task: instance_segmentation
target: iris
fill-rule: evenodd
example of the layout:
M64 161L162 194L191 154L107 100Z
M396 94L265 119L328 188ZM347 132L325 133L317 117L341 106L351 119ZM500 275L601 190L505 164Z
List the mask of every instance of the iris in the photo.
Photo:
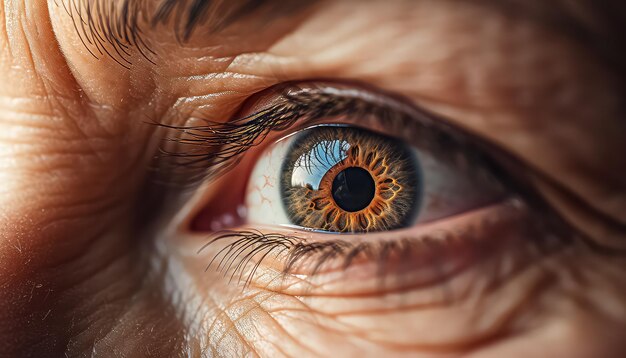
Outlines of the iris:
M293 224L310 229L334 232L363 232L393 230L410 225L418 212L420 187L420 167L414 151L406 144L398 140L360 128L344 126L318 126L300 132L293 142L281 170L281 194L286 213Z

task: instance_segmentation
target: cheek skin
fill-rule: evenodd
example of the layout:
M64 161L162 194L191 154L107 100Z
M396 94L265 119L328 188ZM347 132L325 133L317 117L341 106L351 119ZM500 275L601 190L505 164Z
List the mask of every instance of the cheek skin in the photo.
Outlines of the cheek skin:
M198 256L196 247L206 242L204 237L192 236L176 239L176 245L190 246L189 251L173 261L178 282L182 276L192 284L184 284L182 301L194 303L184 309L195 313L184 318L198 335L206 339L202 342L204 351L227 355L254 352L262 356L287 355L326 356L339 354L346 356L367 352L374 356L431 356L443 353L465 353L475 357L510 356L523 352L533 353L535 338L540 337L547 340L542 349L569 355L580 352L596 354L608 348L594 343L596 339L611 344L612 338L587 329L582 323L591 318L580 302L586 290L597 290L608 283L590 278L579 283L576 278L588 275L567 264L580 253L567 247L552 253L538 253L530 235L548 235L541 232L523 233L510 224L505 224L500 232L490 232L489 238L497 238L501 245L489 256L474 261L442 284L411 284L416 278L389 278L381 284L374 269L369 272L361 262L342 272L322 272L313 278L304 273L280 275L281 259L267 258L258 269L249 285L242 287L248 273L217 272L215 265L205 271L206 265L221 247L210 249ZM594 341L582 340L576 352L569 351L572 340L584 336L592 337ZM435 267L423 268L431 278ZM616 311L605 317L619 317ZM619 297L616 291L607 296ZM593 315L597 319L605 315ZM186 301L187 296L196 298Z
M540 256L532 249L520 256L523 246L511 245L502 251L518 250L516 255L498 260L487 259L453 277L444 287L437 285L400 290L389 289L386 293L372 291L368 294L344 294L354 283L348 274L335 277L338 284L322 284L314 278L277 276L273 270L260 268L250 286L245 288L237 284L237 276L230 285L214 268L198 276L212 255L199 260L198 257L180 259L176 272L194 282L183 288L183 296L196 297L185 309L193 313L186 317L196 336L204 337L203 350L221 355L239 355L251 352L264 356L289 355L307 356L354 355L364 351L373 356L435 356L442 353L458 354L462 352L473 357L518 356L536 354L535 341L545 341L541 352L557 352L566 356L594 356L603 352L615 352L614 348L606 348L614 339L598 330L591 330L583 323L595 318L594 326L601 326L598 315L589 315L587 309L580 305L581 290L597 290L596 282L573 282L576 270L564 264L570 261L572 252L564 251L548 256Z

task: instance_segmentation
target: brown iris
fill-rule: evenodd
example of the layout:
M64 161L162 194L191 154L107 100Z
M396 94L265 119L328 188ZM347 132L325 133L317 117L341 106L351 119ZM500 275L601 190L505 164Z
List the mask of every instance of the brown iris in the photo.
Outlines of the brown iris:
M336 232L360 232L383 231L404 227L412 221L417 211L419 187L419 169L415 158L410 148L403 142L365 130L349 127L328 126L309 129L300 133L293 143L290 154L283 167L281 184L284 204L288 215L293 224L312 229Z

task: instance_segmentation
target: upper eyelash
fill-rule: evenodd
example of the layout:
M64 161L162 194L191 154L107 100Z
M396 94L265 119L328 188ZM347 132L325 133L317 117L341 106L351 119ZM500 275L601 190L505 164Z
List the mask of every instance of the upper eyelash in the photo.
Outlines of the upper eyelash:
M208 121L206 126L174 126L163 124L157 125L180 132L176 137L168 138L166 142L198 148L200 150L193 151L187 150L160 148L161 158L166 166L176 169L184 168L183 177L190 179L192 184L197 181L214 177L233 167L237 163L236 159L250 148L256 145L266 137L271 131L288 129L296 122L306 122L324 117L356 112L360 108L365 111L363 103L355 98L342 98L323 93L312 93L305 91L290 93L286 91L281 96L282 100L278 103L245 117L224 123Z
M426 128L432 143L440 147L466 149L458 152L469 153L492 169L489 158L482 155L482 151L477 151L470 141L466 140L451 128L442 129L443 124L436 123L430 116L422 112L406 113L380 101L374 102L356 96L334 93L327 93L321 90L301 87L297 84L290 84L285 86L278 101L272 105L248 116L225 122L204 121L208 124L201 126L174 126L160 123L156 125L175 131L176 135L166 139L160 149L158 163L171 178L159 178L166 182L181 185L192 185L206 179L211 179L230 169L238 163L239 157L252 147L260 144L271 131L285 130L297 123L304 125L326 117L337 117L343 115L366 118L374 116L387 125L392 125L401 128L410 124Z

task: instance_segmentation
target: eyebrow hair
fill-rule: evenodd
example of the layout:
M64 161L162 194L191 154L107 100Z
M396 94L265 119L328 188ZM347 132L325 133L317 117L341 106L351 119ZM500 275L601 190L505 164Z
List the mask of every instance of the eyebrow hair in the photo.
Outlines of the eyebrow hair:
M62 6L71 19L81 42L93 57L108 56L125 68L130 69L131 48L136 48L143 57L154 64L156 55L145 36L146 32L158 25L171 25L180 42L186 42L198 27L204 25L210 33L217 33L232 24L256 13L267 14L263 19L267 22L293 13L311 4L317 0L288 1L272 0L161 0L157 1L147 0L54 0L57 6Z
M312 1L304 0L296 1L262 0L163 0L154 15L152 20L153 24L166 22L178 8L178 17L182 22L182 35L183 39L188 39L196 28L201 24L208 25L210 32L218 32L233 23L247 16L258 12L264 8L275 18L286 15L311 3Z
M72 20L78 36L89 53L96 58L107 55L126 68L130 68L130 48L136 48L144 58L153 63L156 56L149 43L144 37L145 33L158 24L166 24L173 20L173 29L181 42L187 41L200 25L207 25L208 30L214 33L265 8L268 15L264 20L269 21L273 18L289 15L293 11L311 4L317 0L282 1L278 0L53 0L57 6L61 3ZM513 16L522 16L567 33L588 48L596 52L626 82L626 50L626 38L620 35L626 31L626 7L621 0L560 0L548 3L542 1L512 0L472 0L487 6L499 7L503 11Z

